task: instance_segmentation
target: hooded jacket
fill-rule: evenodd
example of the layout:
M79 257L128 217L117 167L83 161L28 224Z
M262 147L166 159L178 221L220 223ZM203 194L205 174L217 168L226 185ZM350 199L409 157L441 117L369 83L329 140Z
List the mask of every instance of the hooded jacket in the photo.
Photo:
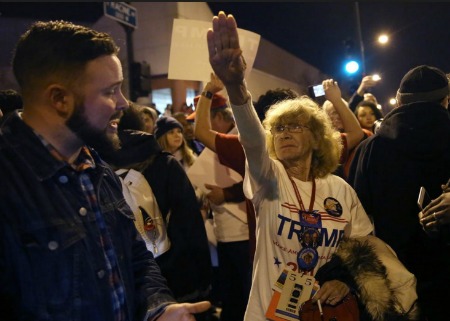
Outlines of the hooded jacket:
M171 243L171 248L156 259L163 275L167 280L170 288L179 302L191 302L207 298L211 282L211 263L207 237L199 205L197 201L194 189L181 165L171 153L163 152L153 135L138 131L128 130L118 131L122 147L118 152L104 157L116 168L132 168L141 172L150 184L167 227L167 233Z
M377 133L364 141L359 146L352 164L348 181L355 189L367 213L374 221L376 235L391 246L408 270L417 277L419 300L424 300L426 306L446 304L438 301L450 297L450 252L445 240L449 235L448 227L442 228L441 239L432 239L427 236L419 223L418 214L420 210L417 204L417 200L420 187L424 186L433 200L442 193L441 185L446 183L450 176L450 120L448 111L441 104L430 102L417 102L397 107L386 116Z

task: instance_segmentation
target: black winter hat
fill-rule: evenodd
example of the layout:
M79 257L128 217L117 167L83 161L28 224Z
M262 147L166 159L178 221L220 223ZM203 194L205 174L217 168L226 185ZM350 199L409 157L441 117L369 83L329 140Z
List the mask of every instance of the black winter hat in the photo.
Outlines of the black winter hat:
M400 86L397 93L397 98L401 104L405 104L422 101L437 101L442 99L449 94L449 82L445 73L439 69L435 67L425 65L421 65L410 70L405 74L400 83Z
M175 118L168 116L161 116L156 122L155 127L154 134L156 138L157 139L169 131L175 128L180 128L182 132L183 131L183 127L181 123L178 122Z

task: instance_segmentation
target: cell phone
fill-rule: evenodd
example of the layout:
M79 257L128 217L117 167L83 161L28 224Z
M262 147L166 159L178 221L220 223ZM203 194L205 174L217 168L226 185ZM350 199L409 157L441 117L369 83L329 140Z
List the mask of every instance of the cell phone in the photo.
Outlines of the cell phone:
M431 202L431 199L426 190L423 186L421 187L420 188L417 203L421 211L422 210Z
M381 78L378 74L374 74L373 76L372 74L372 80L377 81L381 80Z
M318 85L309 86L308 89L308 90L310 97L314 98L324 96L325 94L325 92L322 84L318 84Z

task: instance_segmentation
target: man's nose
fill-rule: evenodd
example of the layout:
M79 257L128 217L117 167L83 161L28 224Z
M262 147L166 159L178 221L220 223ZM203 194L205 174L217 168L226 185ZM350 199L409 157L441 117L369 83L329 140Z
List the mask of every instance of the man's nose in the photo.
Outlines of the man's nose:
M126 99L121 91L120 90L119 95L116 105L116 109L119 110L124 110L130 107L130 102Z

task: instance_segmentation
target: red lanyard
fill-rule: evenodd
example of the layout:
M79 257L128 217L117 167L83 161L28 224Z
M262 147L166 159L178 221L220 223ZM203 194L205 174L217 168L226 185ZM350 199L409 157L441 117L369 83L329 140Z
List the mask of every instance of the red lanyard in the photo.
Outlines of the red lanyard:
M300 208L304 213L306 210L303 203L298 189L292 177L289 176L289 178L293 186L297 199L299 203ZM316 185L315 180L313 177L312 182L312 190L310 203L309 208L309 212L312 212L315 200Z

